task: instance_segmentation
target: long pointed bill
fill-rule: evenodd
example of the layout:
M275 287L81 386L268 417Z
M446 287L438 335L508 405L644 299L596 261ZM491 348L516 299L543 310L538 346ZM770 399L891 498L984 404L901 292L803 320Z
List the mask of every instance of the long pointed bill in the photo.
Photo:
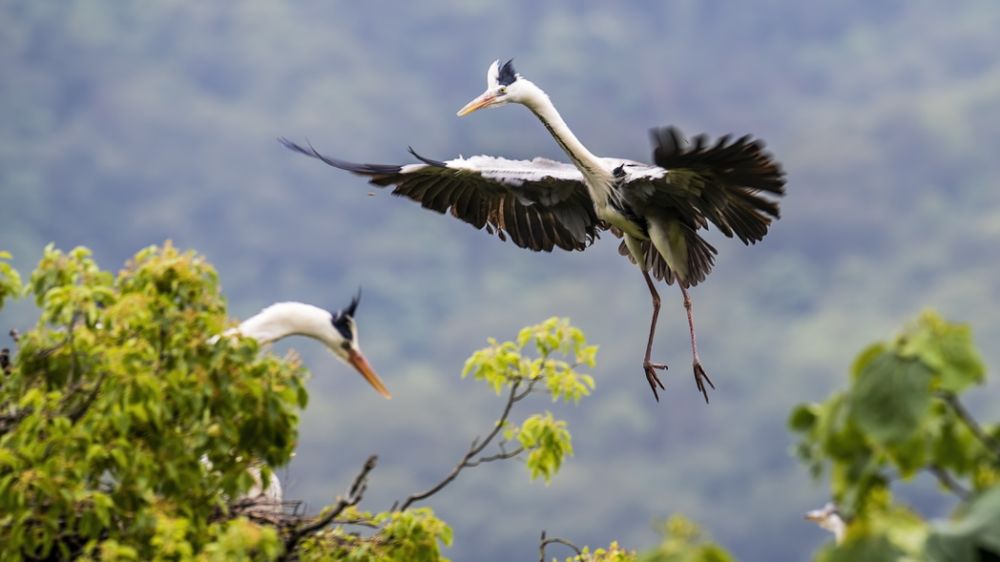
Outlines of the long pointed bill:
M467 104L460 110L457 112L457 116L463 116L488 106L495 100L496 96L492 92L487 91Z
M387 399L391 399L391 395L385 385L362 354L358 351L352 349L348 353L348 361L365 379L380 395Z

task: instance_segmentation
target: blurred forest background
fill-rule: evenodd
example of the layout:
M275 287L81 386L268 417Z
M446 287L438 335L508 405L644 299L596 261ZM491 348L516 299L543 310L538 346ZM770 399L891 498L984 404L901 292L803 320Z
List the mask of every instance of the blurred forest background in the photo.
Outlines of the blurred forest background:
M994 184L1000 170L1000 5L988 0L807 3L792 1L551 2L505 1L226 3L3 0L0 14L0 248L12 251L19 270L29 272L45 244L89 246L102 266L114 269L141 247L168 239L204 253L219 269L233 317L245 318L275 300L299 300L337 309L364 285L359 321L364 349L395 395L385 402L312 341L295 344L313 372L297 457L282 475L290 496L321 506L343 490L367 454L381 455L366 501L374 509L436 481L495 418L498 404L458 377L464 359L490 336L511 339L521 326L555 315L568 316L600 347L596 392L584 407L552 405L572 426L576 455L550 486L528 482L514 464L472 470L439 497L434 510L455 528L454 560L531 559L541 528L583 544L606 544L614 538L635 549L657 542L652 522L679 511L700 522L741 561L801 560L830 536L801 518L828 498L791 453L786 415L797 402L823 399L843 382L856 351L928 306L972 325L988 365L1000 365L1000 192ZM695 389L679 292L668 289L654 357L670 364L664 401L654 403L639 365L648 323L649 298L640 276L608 236L585 253L532 254L380 191L370 198L362 180L289 153L274 138L310 139L323 152L359 161L408 162L407 145L434 159L479 154L565 159L542 126L521 107L455 118L455 110L482 91L489 62L512 56L519 71L547 91L580 138L597 154L648 160L647 127L676 123L689 133L752 133L764 139L790 175L782 218L761 245L748 249L716 235L709 239L721 249L715 273L694 291L702 357L718 388L707 408ZM930 477L907 499L929 514L946 515L945 504ZM0 314L0 328L29 326L37 312L23 301ZM972 401L974 411L996 418L1000 391L997 378Z

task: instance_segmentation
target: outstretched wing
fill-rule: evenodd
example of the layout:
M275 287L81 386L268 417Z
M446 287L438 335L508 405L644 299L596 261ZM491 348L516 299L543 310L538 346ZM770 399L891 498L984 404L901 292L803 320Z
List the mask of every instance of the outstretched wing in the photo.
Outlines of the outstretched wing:
M755 243L764 237L772 220L779 218L779 204L770 198L784 195L785 175L781 165L765 149L764 142L746 135L732 142L727 134L710 146L707 135L696 135L691 144L687 143L678 129L671 127L652 129L653 159L656 165L666 170L666 174L649 184L654 188L645 193L648 203L656 207L678 208L687 216L696 217L699 223L692 226L703 227L706 218L728 237L736 236L745 244Z
M764 143L747 135L732 142L727 134L711 145L706 135L697 135L689 145L674 126L651 130L655 167L623 166L624 178L622 189L624 200L634 208L643 209L647 215L680 222L689 250L688 271L684 281L692 285L704 279L712 267L715 250L695 232L711 223L729 238L735 236L748 245L757 242L765 236L772 221L779 218L779 205L773 198L784 195L785 175L781 165L766 151ZM644 241L647 264L656 277L672 281L674 276L650 243Z
M442 213L449 212L453 216L476 227L496 234L504 241L508 236L515 245L535 251L550 251L555 247L567 250L583 250L595 240L601 227L581 174L574 166L541 158L527 161L481 156L443 161L428 159L410 151L422 163L401 165L359 164L341 160L320 154L310 145L308 149L281 137L280 142L289 149L320 160L329 165L368 177L370 183L380 187L395 186L391 194L409 198L420 203L423 207Z

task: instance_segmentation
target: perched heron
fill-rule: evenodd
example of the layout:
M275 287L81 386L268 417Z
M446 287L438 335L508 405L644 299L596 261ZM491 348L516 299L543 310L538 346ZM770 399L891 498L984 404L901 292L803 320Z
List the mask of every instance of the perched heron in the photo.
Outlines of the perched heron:
M358 342L358 332L354 317L360 298L360 291L347 307L337 312L333 312L311 305L298 302L281 302L270 305L244 321L238 327L225 331L226 336L238 334L255 339L263 346L292 335L303 335L320 341L338 358L355 368L376 391L386 399L392 398L389 391L361 352ZM272 471L266 485L262 480L260 466L252 466L249 470L254 480L253 486L236 501L247 503L246 512L259 514L278 513L282 510L282 487L276 474ZM203 462L211 466L209 461L203 457ZM218 337L213 337L211 343L218 341Z
M357 370L378 393L387 399L391 398L389 391L360 350L358 342L358 332L354 317L360 298L360 291L347 307L337 312L333 312L311 305L298 302L281 302L268 306L236 327L227 331L226 335L240 334L254 339L263 345L294 335L302 335L320 341L337 357Z
M714 263L716 249L696 232L712 223L727 237L735 236L748 245L763 239L772 220L779 217L778 203L766 197L784 194L784 171L764 148L764 143L747 136L732 140L726 135L713 144L702 134L688 144L676 128L652 129L653 165L622 158L603 158L592 154L572 133L544 91L515 72L511 60L501 65L497 60L487 70L487 90L461 109L458 116L514 102L525 106L535 114L571 160L572 165L541 158L525 161L483 156L440 161L424 157L409 149L419 163L400 165L358 164L319 154L312 146L304 147L283 138L279 139L286 147L334 166L370 178L370 184L395 187L392 194L412 198L424 207L442 213L448 211L455 217L532 251L585 250L605 229L624 239L618 250L639 266L652 298L653 310L642 367L656 399L663 386L655 371L667 365L650 360L661 299L650 276L680 286L687 315L696 385L708 402L707 385L715 388L699 360L689 288L704 280Z

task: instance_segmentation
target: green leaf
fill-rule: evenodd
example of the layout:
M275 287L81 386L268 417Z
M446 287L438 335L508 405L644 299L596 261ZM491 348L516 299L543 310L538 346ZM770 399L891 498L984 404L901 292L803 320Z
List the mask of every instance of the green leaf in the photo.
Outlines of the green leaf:
M932 397L930 387L932 372L921 361L901 358L892 352L883 352L867 362L858 374L858 378L848 395L849 416L861 431L867 434L877 443L888 444L904 441L919 429L929 410Z
M853 361L851 367L851 372L852 378L856 380L871 361L886 351L887 347L884 343L879 342L870 345L863 350Z
M937 384L941 389L957 393L974 384L981 384L985 375L985 367L981 357L973 344L971 329L968 325L947 322L934 312L929 311L922 314L920 318L897 338L897 346L901 356L918 358L931 368L938 377Z
M2 308L7 297L19 297L23 291L23 285L19 274L7 261L11 259L11 255L5 251L0 251L0 308Z
M818 406L814 404L800 404L794 409L789 417L788 422L789 427L794 431L799 432L808 432L814 427L818 419Z
M994 487L971 503L964 515L953 521L935 526L927 540L925 548L927 560L931 562L978 562L982 560L996 559L1000 552L1000 487ZM985 553L992 553L994 558L988 558Z
M529 453L525 463L533 480L541 475L547 484L561 466L565 456L571 456L573 452L570 433L566 428L566 422L554 419L550 411L543 415L534 415L525 420L516 436L523 448Z
M856 538L849 537L845 543L836 547L820 560L824 562L888 562L903 561L907 559L906 553L892 543L884 536L873 536L867 535Z

